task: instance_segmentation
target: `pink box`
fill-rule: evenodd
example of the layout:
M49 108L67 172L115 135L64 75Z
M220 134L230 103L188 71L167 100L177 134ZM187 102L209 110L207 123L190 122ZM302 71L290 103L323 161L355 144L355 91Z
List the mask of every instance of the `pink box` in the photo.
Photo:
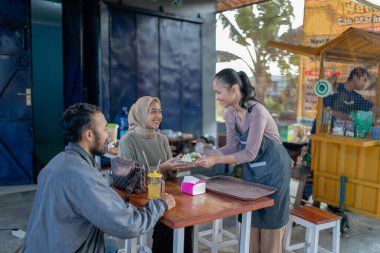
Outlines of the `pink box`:
M196 183L182 182L181 185L181 191L188 194L192 195L196 195L200 194L205 193L206 189L206 187L205 182L201 181L199 181Z

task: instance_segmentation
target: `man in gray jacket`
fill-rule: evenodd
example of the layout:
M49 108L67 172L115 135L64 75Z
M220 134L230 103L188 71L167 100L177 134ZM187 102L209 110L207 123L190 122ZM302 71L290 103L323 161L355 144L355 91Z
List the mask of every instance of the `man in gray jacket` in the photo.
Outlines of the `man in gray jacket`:
M169 194L163 194L158 200L150 200L144 208L136 209L130 204L124 202L115 191L111 189L99 171L99 164L94 160L94 155L101 155L105 153L107 144L107 121L97 106L81 103L69 107L64 113L61 120L61 126L65 136L69 142L64 151L53 158L40 173L38 177L38 187L26 234L24 252L30 253L53 252L105 252L105 246L104 233L120 238L133 238L152 229L160 217L168 210L175 206L175 199Z

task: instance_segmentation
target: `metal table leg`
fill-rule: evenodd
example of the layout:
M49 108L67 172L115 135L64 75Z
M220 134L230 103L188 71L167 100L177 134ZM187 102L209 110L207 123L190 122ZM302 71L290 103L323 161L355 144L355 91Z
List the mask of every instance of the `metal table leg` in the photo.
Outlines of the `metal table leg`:
M251 225L251 220L252 216L251 215L252 211L248 211L248 212L242 214L241 234L240 243L240 247L239 251L240 253L244 253L249 252L250 233Z
M193 226L193 253L198 253L198 246L199 242L198 238L199 234L199 224L197 224Z
M176 228L178 229L174 229L173 244L173 253L183 253L184 251L184 228Z

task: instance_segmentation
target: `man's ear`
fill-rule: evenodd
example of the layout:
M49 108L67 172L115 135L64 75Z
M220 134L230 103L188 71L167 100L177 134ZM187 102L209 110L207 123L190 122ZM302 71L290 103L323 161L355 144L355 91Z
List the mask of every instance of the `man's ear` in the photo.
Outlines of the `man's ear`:
M94 133L93 135L93 133L91 129L88 129L84 131L82 135L83 140L90 141L92 141Z

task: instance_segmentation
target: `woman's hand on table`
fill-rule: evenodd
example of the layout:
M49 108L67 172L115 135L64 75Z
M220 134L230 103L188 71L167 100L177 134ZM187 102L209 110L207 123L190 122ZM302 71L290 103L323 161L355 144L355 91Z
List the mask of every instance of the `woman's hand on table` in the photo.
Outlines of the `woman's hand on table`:
M176 203L174 197L170 194L166 193L162 193L159 198L160 199L164 201L167 205L168 206L168 210L173 209L171 208L175 207Z

